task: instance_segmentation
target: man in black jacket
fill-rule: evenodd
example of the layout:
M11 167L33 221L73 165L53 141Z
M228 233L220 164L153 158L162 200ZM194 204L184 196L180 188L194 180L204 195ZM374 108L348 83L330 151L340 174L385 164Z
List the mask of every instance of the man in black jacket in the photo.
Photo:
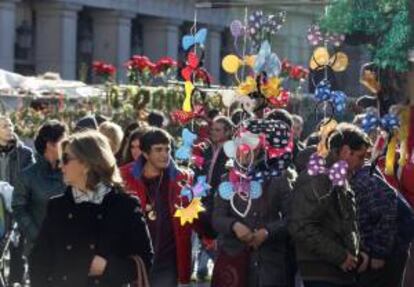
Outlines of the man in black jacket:
M334 186L327 173L312 175L305 169L300 175L295 186L294 198L292 203L289 230L295 242L298 266L306 287L327 287L352 286L355 282L355 272L364 270L368 262L367 256L360 252L360 242L356 224L354 195L346 179L343 185ZM326 169L329 170L337 161L344 161L348 165L347 178L362 167L370 142L369 137L355 126L342 123L328 139L330 153L326 159Z

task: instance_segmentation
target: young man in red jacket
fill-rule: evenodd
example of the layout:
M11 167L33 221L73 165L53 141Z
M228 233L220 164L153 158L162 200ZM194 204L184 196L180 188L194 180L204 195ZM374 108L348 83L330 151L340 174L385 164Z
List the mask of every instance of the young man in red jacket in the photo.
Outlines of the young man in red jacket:
M153 266L149 273L151 287L166 287L189 283L191 274L191 225L182 226L179 221L174 215L177 207L181 202L181 182L190 180L189 175L178 169L171 159L171 136L165 131L159 128L150 128L143 136L140 141L142 154L138 160L121 168L121 173L128 191L135 194L139 197L149 228L155 253Z

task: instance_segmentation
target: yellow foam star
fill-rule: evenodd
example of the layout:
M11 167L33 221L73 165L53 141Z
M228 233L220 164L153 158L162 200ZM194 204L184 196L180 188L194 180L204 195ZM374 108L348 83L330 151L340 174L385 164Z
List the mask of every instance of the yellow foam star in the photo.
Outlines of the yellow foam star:
M183 227L187 222L191 224L192 224L194 220L199 218L198 215L201 212L205 211L205 209L202 205L201 198L194 198L188 206L184 208L178 208L175 213L174 216L180 219L180 223Z

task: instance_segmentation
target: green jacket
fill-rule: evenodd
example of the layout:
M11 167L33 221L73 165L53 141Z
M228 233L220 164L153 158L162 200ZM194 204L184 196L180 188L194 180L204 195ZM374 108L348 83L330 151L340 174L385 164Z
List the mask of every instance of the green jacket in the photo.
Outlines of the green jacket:
M289 231L294 240L298 266L304 281L320 281L346 285L354 282L354 274L344 272L339 268L345 260L348 252L356 256L359 254L359 238L356 225L354 193L347 187L333 187L327 175L310 176L305 169L298 177L294 190L288 225Z
M19 225L21 231L27 240L29 249L33 242L36 238L46 213L46 209L49 198L53 196L64 192L66 187L65 187L60 169L52 169L50 165L43 156L37 156L36 163L23 170L20 174L19 179L16 184L13 196L12 204L14 216Z

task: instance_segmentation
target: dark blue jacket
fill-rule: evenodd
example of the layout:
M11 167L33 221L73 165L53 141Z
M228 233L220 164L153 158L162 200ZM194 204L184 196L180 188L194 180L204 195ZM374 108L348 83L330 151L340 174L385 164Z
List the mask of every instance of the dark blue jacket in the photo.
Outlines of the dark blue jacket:
M385 259L394 252L397 241L397 196L396 192L386 181L379 172L371 172L371 165L366 165L355 174L351 181L352 188L355 193L357 208L357 219L363 248L372 258Z

